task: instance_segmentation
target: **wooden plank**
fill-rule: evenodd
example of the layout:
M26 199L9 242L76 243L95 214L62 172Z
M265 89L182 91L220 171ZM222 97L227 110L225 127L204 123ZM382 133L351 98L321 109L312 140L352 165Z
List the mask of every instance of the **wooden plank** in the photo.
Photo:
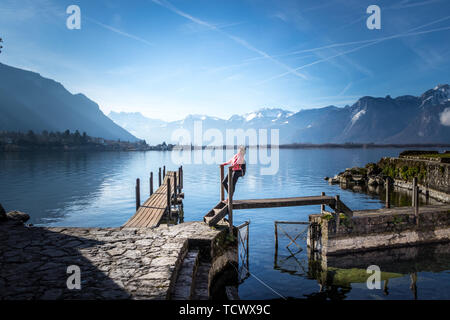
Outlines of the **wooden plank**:
M299 197L279 198L261 199L239 200L233 200L233 209L254 209L259 208L282 207L295 206L318 205L330 205L334 206L335 202L334 198L330 196L310 196L308 197Z
M160 221L167 209L167 202L168 186L167 186L169 179L176 177L175 172L169 170L165 175L161 185L145 202L137 211L124 225L124 227L154 227L158 225ZM170 192L172 195L175 186L171 185L170 188Z
M157 192L152 195L145 203L142 209L143 210L138 211L132 219L131 218L132 222L130 226L139 226L139 225L145 218L148 213L148 209L154 207L158 207L162 206L160 202L161 202L161 194L165 194L164 190L166 186L164 184L162 187L158 188Z
M146 209L143 210L140 214L140 218L135 224L136 227L145 227L152 226L156 225L159 221L166 208L164 201L165 198L164 193L165 186L163 186L162 190L159 191L156 196Z
M230 165L228 172L228 207L229 227L229 231L232 236L233 234L233 195L234 189L233 191L232 174L232 168Z

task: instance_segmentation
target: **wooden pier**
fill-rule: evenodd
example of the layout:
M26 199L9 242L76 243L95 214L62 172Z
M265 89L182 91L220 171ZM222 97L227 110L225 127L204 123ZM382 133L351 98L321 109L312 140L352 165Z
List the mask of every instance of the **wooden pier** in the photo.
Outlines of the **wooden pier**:
M170 220L173 214L178 214L178 210L171 208L175 205L179 205L182 201L184 194L182 193L183 183L183 171L181 166L177 171L167 171L164 165L162 180L161 177L161 168L159 168L159 177L158 175L159 186L157 190L153 193L153 173L150 174L150 196L141 206L140 201L140 180L137 178L136 187L136 212L122 227L157 227L166 215Z
M328 196L323 193L319 196L294 197L280 198L249 199L245 200L233 200L232 179L231 180L232 170L229 166L228 177L228 199L224 201L224 187L222 184L224 177L224 173L223 166L221 166L220 175L221 183L220 202L204 216L204 222L210 226L214 226L228 215L228 221L232 229L232 216L233 210L244 209L270 208L277 207L301 206L312 205L321 205L321 210L323 213L325 205L329 206L336 213L334 214L342 213L351 218L354 212L350 209L340 200L339 195L334 196Z

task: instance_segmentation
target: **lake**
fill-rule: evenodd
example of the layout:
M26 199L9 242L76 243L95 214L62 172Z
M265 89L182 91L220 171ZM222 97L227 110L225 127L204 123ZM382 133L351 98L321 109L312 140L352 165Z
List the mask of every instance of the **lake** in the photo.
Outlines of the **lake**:
M148 174L153 171L156 177L159 167L166 165L167 170L176 170L179 164L172 164L171 152L143 152L41 153L0 153L0 203L8 210L20 210L30 214L32 224L42 226L119 227L135 213L135 178L141 178L141 199L146 198L149 192ZM325 286L303 269L308 267L304 251L292 257L286 249L286 239L280 239L277 261L274 257L274 221L307 221L309 214L321 212L317 206L234 211L234 225L250 220L250 246L249 268L251 275L239 286L239 293L242 299L277 299L283 297L306 298L367 299L412 299L411 278L417 276L417 299L450 299L450 261L433 256L426 256L426 263L435 267L417 269L418 261L410 261L411 273L406 262L405 272L388 279L388 294L382 290L369 290L364 282L359 281L357 275L349 274L350 280L344 283L332 283ZM391 148L355 149L284 149L280 150L280 163L277 175L260 175L259 165L248 165L246 176L238 182L234 199L319 195L323 192L332 195L339 194L343 202L353 210L381 208L384 204L377 196L343 190L337 185L330 185L323 179L347 168L377 161L384 156L397 156L401 149ZM184 221L202 220L203 216L220 200L218 165L183 164L184 174ZM439 248L437 252L450 252L449 244ZM420 251L431 252L431 248Z

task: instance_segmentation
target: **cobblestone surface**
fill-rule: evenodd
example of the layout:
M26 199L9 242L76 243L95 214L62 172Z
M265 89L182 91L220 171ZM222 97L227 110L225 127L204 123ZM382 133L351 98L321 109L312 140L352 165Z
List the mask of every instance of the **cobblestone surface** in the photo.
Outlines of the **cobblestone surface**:
M155 229L139 228L56 228L28 227L15 221L0 222L0 299L168 299L181 262L187 250L188 239L213 240L220 231L208 227L202 222L185 223L168 227L164 225ZM72 265L80 267L81 289L68 289L66 282L73 273L67 273L67 268Z

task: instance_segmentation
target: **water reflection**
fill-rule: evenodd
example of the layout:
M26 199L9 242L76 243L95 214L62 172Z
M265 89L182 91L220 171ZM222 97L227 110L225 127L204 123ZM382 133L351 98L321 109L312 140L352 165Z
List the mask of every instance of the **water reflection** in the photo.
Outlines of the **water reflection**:
M386 201L386 189L382 186L365 186L357 185L347 186L341 183L340 188L344 190L349 190L356 193L360 193L365 194L369 196L373 199L378 199L384 202ZM392 207L411 206L412 202L412 190L409 190L395 186L395 187L391 189L389 193L390 197L390 202ZM419 205L430 205L439 204L439 201L427 196L423 193L419 193Z
M157 173L159 167L166 165L167 170L175 170L180 164L171 162L171 152L144 152L38 153L0 153L0 201L7 210L17 209L29 213L33 224L84 227L117 227L126 222L135 213L135 178L141 178L141 199L145 199L149 192L148 178L151 171ZM369 194L340 189L338 185L330 185L323 180L323 176L332 176L348 166L363 166L369 162L375 162L385 156L397 156L400 150L393 148L381 149L318 149L280 150L280 168L276 175L261 176L258 165L248 165L246 177L238 182L235 195L239 199L320 195L321 191L331 195L339 194L343 202L353 210L377 209L384 206L383 191L379 194ZM273 234L274 220L293 221L306 221L309 214L319 213L320 207L304 207L272 208L236 211L234 217L235 226L251 220L251 234L249 240L251 273L285 296L301 298L318 291L318 280L300 274L298 265L289 252L280 250L291 241L279 244L278 261L287 258L274 269L274 241ZM184 221L199 221L218 202L220 195L218 165L194 164L183 163L184 175ZM450 291L436 290L450 284L450 273L443 271L439 273L418 273L418 298L426 292L427 297L450 298ZM239 296L244 299L267 299L280 297L250 276L239 288ZM409 275L389 280L389 298L411 298ZM337 297L343 294L350 299L373 298L363 283L351 283L351 292L341 289L329 295ZM298 261L309 270L308 259L306 251L294 254ZM410 197L399 190L399 204L410 205ZM402 287L406 284L408 292L404 294ZM391 198L395 201L395 193Z
M355 285L360 284L365 285L370 274L366 269L372 265L376 265L381 269L382 293L386 297L397 290L397 283L392 283L393 279L407 278L409 282L409 297L402 293L401 299L418 299L420 288L417 283L421 281L421 273L441 273L450 269L450 243L440 243L427 245L403 247L384 250L375 250L357 253L326 256L316 252L309 251L304 244L302 249L295 254L290 254L281 257L275 250L274 269L280 272L315 280L318 284L317 291L303 294L306 299L325 299L340 300L348 298L350 293ZM436 292L437 297L442 293ZM432 298L425 295L424 298Z

